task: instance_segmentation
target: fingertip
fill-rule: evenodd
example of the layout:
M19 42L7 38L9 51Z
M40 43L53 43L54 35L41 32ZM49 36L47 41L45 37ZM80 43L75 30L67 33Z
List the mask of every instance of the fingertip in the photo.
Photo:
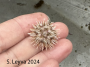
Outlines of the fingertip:
M66 38L68 36L69 30L66 24L65 24L61 22L55 22L54 24L56 27L57 32L59 37L62 38Z
M73 46L70 40L66 39L62 39L59 41L61 45L62 42L63 44L63 45L66 49L66 53L68 53L68 55L71 53Z

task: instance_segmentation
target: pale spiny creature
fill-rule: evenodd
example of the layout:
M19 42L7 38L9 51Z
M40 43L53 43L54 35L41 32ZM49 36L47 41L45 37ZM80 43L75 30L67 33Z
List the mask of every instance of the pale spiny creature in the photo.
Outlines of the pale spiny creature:
M54 22L49 23L51 22L47 22L43 21L44 22L37 22L37 24L32 26L34 27L31 29L30 28L31 32L27 34L29 34L30 35L33 46L37 46L38 49L38 47L43 51L44 49L48 50L46 49L51 49L53 46L54 48L54 46L57 42L58 39L57 34L55 28L56 27L51 24Z

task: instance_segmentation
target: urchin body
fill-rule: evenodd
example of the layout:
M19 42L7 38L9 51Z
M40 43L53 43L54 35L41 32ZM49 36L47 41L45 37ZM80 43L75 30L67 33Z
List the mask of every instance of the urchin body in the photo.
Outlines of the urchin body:
M35 47L36 45L38 49L38 46L41 50L42 48L42 52L45 48L46 50L51 48L54 47L54 46L57 42L58 36L57 38L57 34L55 28L52 24L53 23L46 22L42 21L44 22L38 22L35 26L34 24L32 29L30 29L31 31L32 32L28 33L30 35L32 42L32 43Z

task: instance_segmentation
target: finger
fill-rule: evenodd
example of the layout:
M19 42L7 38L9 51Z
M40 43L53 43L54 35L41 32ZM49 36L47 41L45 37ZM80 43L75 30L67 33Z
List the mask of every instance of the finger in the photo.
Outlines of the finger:
M4 59L0 60L0 63L2 60L3 61L5 61L1 63L3 63L4 63L5 66L6 62L5 64L6 60L9 59L13 60L11 59L16 60L26 60L32 57L38 53L39 51L40 53L40 50L35 48L35 47L32 46L31 41L29 38L29 37L26 38L16 45L7 51L2 54L1 53L0 59L2 58ZM66 28L66 25L62 23L57 23L59 24L56 23L55 25L63 25L60 27L56 26L57 28L55 29L60 28L58 29L62 28ZM63 32L68 30L67 29L63 29L62 32L60 32L61 33L65 33ZM60 34L57 36L64 37L67 35L63 35L63 36ZM16 65L11 64L14 66ZM59 30L58 32L59 34Z
M36 23L36 21L41 21L46 20L44 21L48 20L48 17L43 13L32 13L34 14L29 14L20 16L13 19L7 21L0 24L0 53L5 50L9 48L17 43L26 37L28 32L30 32L30 28L33 26L31 25Z
M36 62L36 64L28 64L28 62L27 60L27 64L23 65L23 67L25 66L28 67L37 67L43 63L47 60L50 59L54 59L59 62L59 63L63 60L71 53L72 49L72 44L69 40L65 39L61 39L61 41L60 39L58 43L55 47L54 49L53 47L53 49L41 52L29 59L30 60L35 60L33 59L37 60L35 61L39 60L39 64Z
M45 61L39 66L37 67L59 67L59 63L55 60L53 59L49 59ZM21 67L23 67L22 65Z

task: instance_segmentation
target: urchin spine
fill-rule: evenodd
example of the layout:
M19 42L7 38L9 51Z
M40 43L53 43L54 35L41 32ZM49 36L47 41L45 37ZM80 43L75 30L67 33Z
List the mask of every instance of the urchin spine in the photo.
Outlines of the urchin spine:
M31 32L29 33L28 33L32 39L32 44L35 46L37 46L37 48L41 48L42 52L45 48L46 50L51 48L54 47L54 46L57 42L58 37L57 36L56 29L55 31L55 26L52 25L52 23L46 22L42 21L44 22L37 22L37 24L32 26L34 27L31 29L30 28Z

